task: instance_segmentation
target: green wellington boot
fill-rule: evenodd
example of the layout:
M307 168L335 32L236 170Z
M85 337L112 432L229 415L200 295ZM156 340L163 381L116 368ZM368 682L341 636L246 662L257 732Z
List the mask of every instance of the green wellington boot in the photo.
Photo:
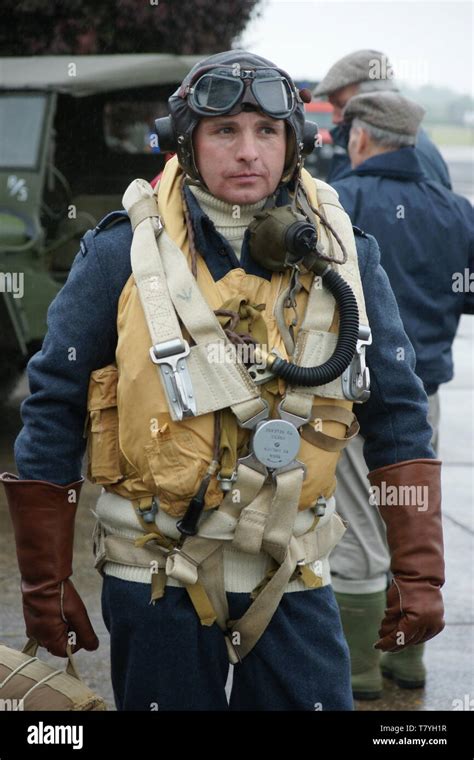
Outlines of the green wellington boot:
M383 682L380 670L380 660L381 652L372 647L379 638L378 632L383 617L386 604L386 591L374 592L376 593L359 594L335 593L336 598L339 606L344 633L349 646L351 657L351 680L354 699L367 700L379 699L382 695Z
M398 653L393 653L387 652L382 654L381 661L381 671L383 676L394 680L397 685L402 688L420 688L424 687L426 678L426 669L423 663L424 644L419 644L410 646Z

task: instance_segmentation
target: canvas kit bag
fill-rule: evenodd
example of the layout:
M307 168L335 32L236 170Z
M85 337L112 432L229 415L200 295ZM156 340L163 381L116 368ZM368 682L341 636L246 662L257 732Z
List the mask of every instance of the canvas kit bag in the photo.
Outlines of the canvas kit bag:
M24 648L20 651L0 644L0 710L27 711L106 711L107 707L104 699L93 692L82 680L76 668L70 648L68 646L68 662L66 670L56 668L40 660L36 655L39 645L35 640L30 638Z

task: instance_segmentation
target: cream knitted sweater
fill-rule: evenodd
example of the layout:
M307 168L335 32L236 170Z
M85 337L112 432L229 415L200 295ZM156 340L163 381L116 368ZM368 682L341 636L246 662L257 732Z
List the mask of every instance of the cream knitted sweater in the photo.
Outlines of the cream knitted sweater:
M228 203L217 198L201 188L191 184L189 188L195 197L203 211L210 219L213 223L216 229L223 237L227 239L235 252L238 259L240 260L241 248L245 231L252 220L255 213L261 210L266 202L266 198L253 204L241 205Z

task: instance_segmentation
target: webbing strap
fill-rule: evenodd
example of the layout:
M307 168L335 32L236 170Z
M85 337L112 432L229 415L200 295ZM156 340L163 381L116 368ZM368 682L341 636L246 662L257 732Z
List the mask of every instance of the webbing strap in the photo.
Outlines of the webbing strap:
M181 250L163 228L156 242L163 265L172 302L183 323L196 343L208 343L227 340L225 333L213 311L205 300L189 268L186 258Z
M272 485L265 485L253 501L243 509L236 527L232 546L236 549L253 554L259 554L262 548L279 562L283 561L293 530L298 511L298 507L304 475L304 469L300 467L276 475L272 494Z
M133 231L144 219L156 217L159 218L159 214L155 198L153 197L147 197L135 202L128 210L129 216Z
M227 595L225 589L224 570L223 549L224 543L222 542L218 550L212 553L204 563L200 566L200 581L206 592L215 614L217 622L221 630L225 630L227 621L229 617L229 612Z
M244 658L256 644L270 622L280 602L288 583L296 571L302 575L305 583L313 588L322 585L322 581L307 565L327 555L340 539L346 529L339 515L333 514L315 530L311 530L299 537L292 536L285 558L279 568L274 572L258 594L255 600L239 621L228 621L228 634L226 641L230 660L235 663Z
M241 620L229 622L229 612L224 583L223 540L214 542L201 538L201 549L204 541L213 545L208 552L203 551L199 560L194 559L193 566L199 565L199 581L204 591L188 592L203 625L210 625L213 617L226 635L226 642L230 661L234 663L243 658L254 646L270 621L290 580L299 575L307 586L315 588L322 584L322 579L308 565L328 555L330 551L343 535L345 527L339 516L331 512L321 519L315 530L317 520L304 535L290 538L290 548L281 566L273 571L270 581L258 585L263 587L258 596L259 604L255 606L256 600L245 614ZM106 559L126 565L130 564L130 548L133 553L135 566L144 567L150 565L148 546L135 547L132 539L119 538L116 542L108 543L108 547L113 546L115 552L106 551ZM249 501L253 498L249 487L241 481L242 490ZM153 559L160 558L159 565L164 564L164 557L159 554L162 549L156 547ZM254 479L252 490L258 493L258 485ZM190 539L184 544L189 553L188 543L195 539ZM240 505L234 506L234 517ZM272 547L267 545L264 550L270 552ZM233 646L231 642L238 643L238 647Z
M292 533L296 517L304 474L303 469L299 467L276 475L276 485L268 517L265 513L265 506L269 500L269 494L262 488L265 476L240 463L235 487L243 489L243 497L238 505L233 502L233 496L228 494L216 515L222 510L234 518L239 514L252 518L242 525L239 521L235 534L245 547L247 541L261 541L263 549L278 562L282 564L272 580L253 603L242 619L229 626L229 622L216 614L217 622L226 633L226 641L231 662L236 662L252 648L263 632L260 628L262 624L266 627L275 611L298 561L304 559L303 543L297 542ZM198 580L198 568L205 567L206 561L222 547L222 541L204 538L198 534L186 541L182 549L167 557L166 574L190 586ZM219 579L219 592L215 589L212 574L208 574L206 588L211 597L218 598L222 592L221 583ZM297 560L291 555L288 563L289 548L292 544L297 551ZM239 648L233 649L234 633L238 634ZM263 518L256 522L257 515ZM258 602L254 614L253 609ZM211 522L214 515L207 522Z
M261 399L258 389L254 384L243 365L239 363L210 363L210 349L220 345L224 348L229 342L227 337L216 316L204 298L189 268L184 254L163 229L157 240L158 251L162 261L172 302L180 318L195 342L189 361L190 372L196 386L199 413L230 407L242 425L265 408L265 404ZM200 376L203 380L202 386L198 385ZM201 394L202 402L198 402Z
M148 544L144 545L135 545L135 541L115 535L106 535L103 540L104 544L105 560L134 567L148 568L151 572L154 567L165 567L164 549L156 544L152 547Z
M337 341L337 335L328 332L334 316L335 302L333 297L326 288L320 287L320 279L314 278L308 297L308 304L302 324L298 334L293 359L294 364L305 367L320 366L333 354ZM330 264L351 287L357 300L360 325L367 325L368 321L358 263L358 256L351 221L339 202L336 192L323 182L315 179L318 209L322 216L336 229L346 248L348 255L346 263L342 265ZM309 417L311 400L314 395L326 397L345 399L342 389L341 380L337 379L328 384L312 387L289 387L282 406L286 411L304 417ZM325 225L321 224L319 228L320 241L326 253L335 259L340 259L342 255L339 245Z
M256 555L261 552L265 526L272 498L272 486L268 484L263 487L254 500L241 511L238 522L236 526L232 543L232 547L237 550Z
M154 605L156 601L164 596L166 586L167 578L164 568L158 568L156 572L152 572L151 577L151 583L152 589L150 602Z
M155 229L151 217L152 210L148 216L142 216L142 206L139 207L141 220L135 228L131 246L131 264L133 273L153 344L164 341L182 337L180 326L170 298L165 275L160 257L154 254L156 247ZM125 192L123 199L124 208L133 216L133 208L144 201L147 207L155 202L155 214L157 215L156 200L152 197L152 189L145 181L138 179L131 183ZM149 255L143 255L146 250Z
M262 546L279 563L283 562L286 553L293 533L293 529L297 514L301 491L305 473L301 466L286 472L282 472L276 475L276 486L268 516L265 525Z
M185 586L196 611L200 619L202 625L207 626L211 626L216 620L216 613L203 585L200 582Z
M214 528L213 523L217 522L217 529L222 533L223 526L222 515L218 517L220 512L232 518L228 525L229 533L227 540L232 541L233 533L231 526L236 520L242 509L254 500L262 487L266 476L240 463L237 472L237 478L234 489L227 494L218 510L209 516L205 525L205 536L212 535ZM222 546L222 539L216 539L204 537L200 530L197 535L187 539L182 549L177 550L168 556L166 562L166 574L185 584L196 582L198 575L197 568ZM238 502L234 502L234 493L237 489L240 497Z
M296 573L301 579L307 588L320 588L323 584L322 578L311 570L306 564L302 566L297 566Z
M231 662L236 662L243 659L253 648L269 624L280 602L287 585L299 561L305 559L301 555L301 548L297 540L293 536L283 562L273 576L241 618L236 621L228 621L228 635L226 641Z
M300 433L303 439L314 445L327 451L335 452L344 449L352 439L356 437L359 432L360 426L354 413L342 407L338 407L329 405L314 405L312 408L312 416L316 419L323 421L334 421L345 425L347 429L345 436L342 438L327 434L314 428L309 424L303 426Z
M192 379L198 415L230 407L242 425L265 409L265 405L256 386L241 363L210 362L210 348L217 349L215 353L220 356L219 347L226 347L229 341L212 310L205 300L189 268L184 254L163 229L157 225L158 209L153 190L147 182L139 179L130 184L123 196L123 204L135 224L131 250L132 269L153 345L183 337L177 313L196 343L186 360ZM175 409L170 406L171 416L176 417Z

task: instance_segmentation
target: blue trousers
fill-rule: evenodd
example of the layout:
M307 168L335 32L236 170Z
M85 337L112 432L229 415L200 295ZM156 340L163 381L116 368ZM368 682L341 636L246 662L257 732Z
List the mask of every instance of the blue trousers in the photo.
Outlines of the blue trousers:
M338 607L331 586L306 591L286 593L266 630L252 651L234 669L231 695L228 703L225 690L229 667L224 635L216 624L209 627L202 626L185 589L168 586L163 598L149 605L150 587L146 584L125 581L104 575L102 594L102 613L111 641L111 675L117 710L181 710L188 711L211 710L264 711L285 710L309 711L320 710L353 710L349 652L342 630ZM245 593L228 593L230 619L239 619L251 604L250 594Z

